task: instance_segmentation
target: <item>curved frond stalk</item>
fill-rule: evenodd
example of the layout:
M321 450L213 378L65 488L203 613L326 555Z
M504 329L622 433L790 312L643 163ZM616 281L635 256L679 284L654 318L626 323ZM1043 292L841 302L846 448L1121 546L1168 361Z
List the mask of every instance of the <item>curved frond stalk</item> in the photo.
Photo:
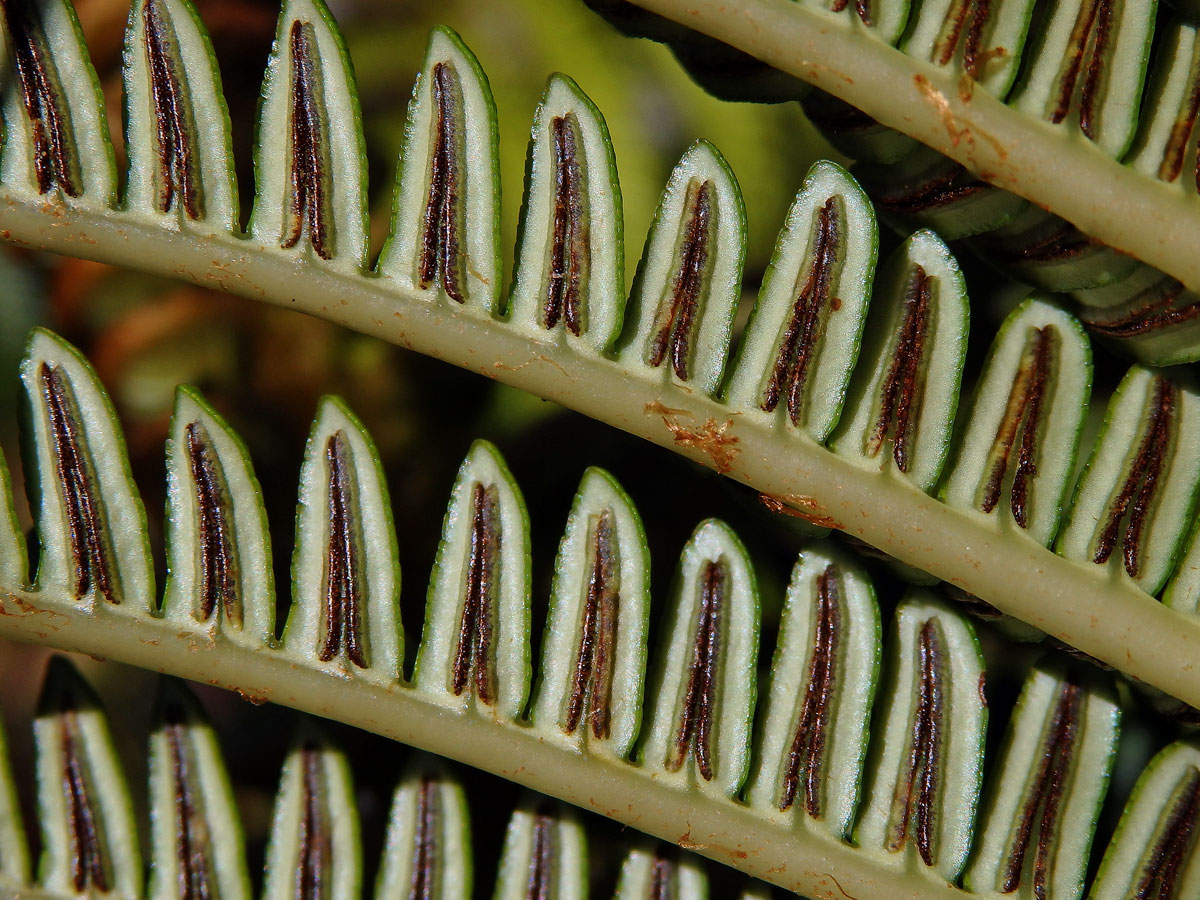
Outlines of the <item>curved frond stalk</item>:
M71 0L7 0L0 16L8 57L16 71L6 76L3 92L4 147L0 157L0 175L4 183L28 198L98 209L110 208L114 200L116 180L113 152L106 126L99 83L87 53Z
M250 894L243 830L216 736L195 697L180 683L168 679L161 684L149 751L149 900L243 900ZM44 834L50 849L90 877L119 870L120 884L59 885L31 878L23 848L12 843L14 825L0 817L0 882L12 895L47 900L93 897L138 900L144 875L134 856L131 867L123 857L110 864L109 853L136 850L138 838L121 771L113 768L114 754L103 711L91 689L62 658L52 659L41 712L34 725L43 817L55 814L44 807L47 771L59 768L66 752L76 778L71 833L85 834L89 842L71 844L52 821ZM357 805L347 756L321 738L313 722L301 721L298 741L285 760L266 864L267 895L310 898L356 897L362 847L357 824ZM466 793L454 770L443 761L412 753L395 792L375 900L461 900L470 896L474 859ZM551 897L586 899L589 863L587 835L574 811L530 794L512 815L493 896L530 900ZM643 896L650 900L707 900L706 872L694 856L638 838L622 869L622 887L628 900ZM2 818L16 809L5 746L0 741L0 769L5 775ZM47 739L47 729L60 729L67 711L80 718L70 725L77 747ZM639 890L646 870L658 892ZM121 829L115 849L109 842L111 828ZM125 806L114 818L114 800ZM488 812L486 794L476 802ZM50 793L63 786L52 781Z
M326 399L317 417L304 471L298 545L320 590L298 593L303 624L326 597L346 611L347 590L330 591L329 572L349 573L348 559L362 563L356 635L370 637L371 669L357 665L350 653L344 614L332 656L323 661L300 624L280 646L194 616L190 606L160 617L153 608L77 602L70 584L35 588L6 584L0 598L0 631L232 687L249 698L273 700L355 724L499 774L726 861L794 890L814 892L828 868L855 897L882 900L881 883L927 900L965 897L953 883L965 861L978 792L986 711L978 647L971 628L955 611L919 592L900 605L887 691L872 717L880 631L871 585L854 561L825 547L806 551L794 575L768 702L755 721L759 615L755 575L738 537L714 519L702 524L683 551L653 678L644 683L646 545L633 506L609 476L594 470L585 477L562 545L538 700L530 717L524 711L531 680L529 526L520 493L494 446L474 444L453 487L431 589L414 682L403 681L395 612L394 554L381 479L366 435L339 403ZM298 860L299 876L276 875L270 890L313 900L303 872L334 866L345 885L358 878L359 864L347 857L338 863L310 838L322 828L334 851L350 844L328 830L349 801L341 764L312 739L294 752L282 791L275 846ZM174 432L203 417L228 490L258 524L255 491L235 440L195 396L184 393ZM578 696L579 723L587 730L605 685L623 692L608 739L564 737L564 714ZM586 694L576 692L592 605L591 673L615 637L613 679L584 677ZM31 346L49 345L74 363L70 373L109 409L91 374L58 340L38 331ZM1112 742L1099 729L1080 782L1104 778ZM170 559L196 559L202 528L171 528ZM104 839L87 836L86 877L108 879ZM105 435L98 445L81 439L79 452L108 448L98 464L123 472L122 448ZM77 809L89 809L95 790L79 764L70 764ZM1044 735L1046 715L1021 716L1013 746L1026 746L1030 729ZM852 836L860 776L869 782L862 819ZM374 517L372 548L356 543L355 528ZM864 773L865 725L873 717L879 725ZM602 624L623 592L626 604L615 629ZM1053 828L1039 799L1038 842ZM270 592L244 593L243 603L270 604ZM244 621L264 621L268 613L243 607ZM745 802L740 796L754 759L758 765ZM639 743L635 738L642 708L651 710ZM394 657L379 656L389 639L397 646ZM42 551L73 554L69 544ZM1064 817L1087 797L1064 805Z
M374 443L357 417L337 398L325 397L320 404L307 445L301 477L296 539L292 565L294 599L282 640L284 650L295 657L315 660L333 671L393 683L403 672L403 637L399 611L400 575L397 543L386 482Z
M797 890L813 891L815 866L831 867L848 888L874 900L880 864L825 829L796 829L737 799L751 763L759 614L754 574L739 539L718 521L704 523L685 549L676 586L669 638L660 655L647 736L633 749L642 762L614 753L610 745L563 741L557 715L534 722L523 715L530 680L528 523L518 491L494 447L480 442L472 448L452 492L413 683L363 672L353 663L331 665L294 643L256 642L188 614L167 616L100 603L80 607L66 588L33 590L8 585L0 598L0 628L9 633L233 687L247 697L273 700L356 724L488 770L738 865ZM345 807L344 767L314 740L303 741L291 758L278 805L271 892L312 898L303 871L333 865L345 885L359 877L354 860L336 861L307 838L323 827L334 851L348 843L327 830ZM592 523L592 509L611 510L618 533L609 540L630 566L622 575L636 617L645 567L643 538L629 503L607 476L594 472L586 481L574 521ZM631 691L643 684L644 661L636 618L616 638L630 647L620 688ZM354 423L328 401L317 421L315 447L328 447L328 435L349 434ZM343 506L350 514L383 501L371 464L357 471L358 493ZM926 900L949 900L962 894L950 887L928 894L928 878L915 874L910 886ZM560 559L560 591L570 582L583 588L578 560ZM620 742L630 741L643 697L633 693ZM360 609L362 633L377 634L370 616L390 611L370 602ZM595 543L567 542L563 553L595 559ZM190 546L170 554L196 554L196 528L170 531ZM310 465L303 476L311 484L337 480ZM245 595L246 602L269 602L269 595ZM243 493L253 490L245 479L234 486ZM266 613L243 610L246 622ZM306 541L303 509L299 542ZM282 858L308 861L282 866ZM546 675L559 664L552 654ZM855 662L875 666L875 656Z
M552 75L535 114L529 151L526 194L522 208L513 287L507 306L512 324L544 339L552 339L560 322L567 341L597 352L606 352L620 332L623 308L612 300L625 291L623 217L614 151L603 115L572 79L559 73Z
M556 560L554 580L544 635L540 680L531 718L549 740L558 740L591 753L610 753L621 760L630 757L641 723L650 603L650 559L641 519L631 499L609 473L591 467L585 473L570 514Z
M43 852L38 868L38 884L47 891L68 895L91 894L134 900L142 896L142 874L139 844L128 789L98 698L68 663L56 657L51 662L34 726L38 774L38 806Z
M399 170L392 235L379 260L380 275L423 300L445 300L487 316L498 312L502 275L499 240L500 192L496 111L488 80L475 56L450 28L435 27L409 103Z
M248 231L258 241L310 262L321 260L345 272L360 272L366 264L366 167L357 96L353 83L352 67L341 36L323 0L286 0L280 14L278 30L264 82L255 155L256 197Z
M468 900L472 895L473 868L471 851L469 811L462 786L449 773L444 763L434 758L419 756L410 762L396 789L394 796L374 900Z
M984 676L982 656L973 627L962 616L923 592L912 592L897 609L891 650L889 686L878 714L881 727L869 765L872 776L863 813L854 834L861 848L874 854L894 857L891 865L909 867L905 860L919 860L923 877L957 882L970 848L982 775L987 708L982 691Z
M630 373L649 379L687 385L714 397L718 392L729 348L734 314L740 291L746 239L745 209L736 177L719 151L703 139L692 145L671 173L652 222L627 309L627 321L617 354Z
M275 598L268 527L260 491L245 445L195 388L178 388L167 444L167 512L168 576L164 590L163 616L190 626L204 621L250 647L273 642Z
M414 674L415 685L428 696L457 710L478 709L482 714L512 721L523 715L531 684L529 519L522 496L498 450L487 441L476 441L457 473L428 592L424 631Z
M263 891L264 900L356 900L360 897L362 877L362 854L358 815L348 763L345 757L310 725L302 728L295 747L289 753L284 765L274 811L270 840L268 844Z
M147 900L249 900L251 893L241 822L217 738L192 694L178 683L164 680L158 702L156 727L151 736L149 757L151 842L151 863Z
M278 702L326 715L504 776L718 859L796 891L816 896L831 874L853 895L868 900L910 895L925 900L966 900L970 895L929 874L921 864L896 866L901 856L840 841L827 828L801 828L763 815L762 809L729 797L719 784L697 789L703 778L690 773L694 762L673 777L664 772L651 737L645 764L545 739L547 727L447 705L441 696L418 685L346 677L311 659L297 659L281 648L255 648L196 622L190 629L156 616L127 617L104 605L71 617L55 617L53 605L38 606L44 596L24 593L4 602L2 622L20 622L32 629L24 637L50 639L59 646L95 652L101 647L111 657L238 689L243 696ZM335 829L350 828L344 760L314 740L303 740L286 766L273 843L271 895L313 897L302 875L316 866L333 867L328 896L335 897L357 876L358 862L341 854L351 843ZM973 806L982 731L977 650L968 627L943 606L917 605L939 623L947 652L941 711L940 774L946 776L939 808L947 823L939 832L937 851L962 839L961 818ZM722 681L713 708L723 721L738 714L752 687L753 661L736 644L750 629L737 623L751 597L729 536L710 523L685 555L684 573L696 570L716 544L732 571L727 669L740 670L740 676ZM736 756L759 743L732 749L720 743L731 729L719 720L714 769L719 779L736 779ZM886 739L904 742L910 725L892 716ZM891 701L893 712L909 704L907 685ZM306 837L318 834L330 841L330 856ZM396 815L412 816L413 794ZM454 814L442 807L448 827L458 828ZM872 665L874 660L848 660L846 664ZM903 658L904 650L893 645L890 653ZM438 794L448 805L454 797Z
M951 351L915 365L884 367L882 325L871 326L867 354L853 366L848 412L835 424L837 400L832 394L814 433L833 428L833 448L823 447L788 425L737 406L732 397L757 380L747 367L730 383L731 402L720 400L730 314L744 235L734 180L706 144L696 145L675 174L705 174L688 182L716 189L715 260L695 227L688 266L679 267L687 192L680 184L665 193L672 213L657 225L634 304L641 312L624 321L621 362L567 341L538 340L497 313L498 262L480 285L479 303L431 302L466 252L473 272L496 255L495 124L485 82L476 62L448 31L434 32L426 74L418 85L411 140L433 148L431 72L442 64L445 152L402 175L398 222L412 221L395 233L376 279L340 250L330 265L312 253L280 249L278 234L244 237L220 231L198 239L145 214L47 202L14 184L0 188L0 228L15 239L234 290L318 315L496 377L655 441L755 487L775 509L792 509L818 527L838 527L1034 626L1195 706L1200 706L1200 678L1172 662L1200 653L1200 624L1159 603L1141 587L1036 546L998 521L932 499L949 440L965 317L932 339ZM329 21L305 0L295 0L287 9L313 12L295 19L299 44L313 47L312 86L326 91L324 113L342 135L358 129L339 43ZM449 173L459 140L470 140L474 193L428 192L427 163ZM462 221L466 243L447 255L452 243L418 241L421 210L435 212L431 224ZM941 286L933 307L956 309L959 274L951 256L937 252ZM856 345L832 346L833 331L827 325L821 356L842 379L856 357ZM653 314L668 315L659 329L675 358L665 352L657 372L644 355L653 348ZM913 392L897 389L926 381L930 388L914 418ZM755 347L781 347L782 336L763 325ZM413 281L422 254L434 269L424 289ZM706 300L708 309L665 303L677 295ZM675 293L671 264L680 272L700 275ZM880 278L876 296L894 301L898 286ZM621 297L605 297L605 316L621 318ZM105 559L103 538L81 558ZM680 306L694 309L687 328L678 328ZM870 382L897 388L869 394ZM90 589L90 562L78 591ZM909 248L937 241L919 234ZM113 551L123 564L139 554ZM788 240L812 239L803 227ZM894 52L870 39L883 58ZM1131 645L1125 636L1133 631L1145 638ZM855 195L848 182L839 196ZM300 101L312 93L300 84ZM892 403L869 407L894 394ZM309 124L329 123L314 114ZM677 361L689 378L678 378ZM910 477L895 477L907 465Z
M205 223L201 227L233 233L239 229L237 189L230 163L232 159L230 124L214 53L207 34L190 0L138 0L131 9L124 54L125 132L129 161L128 179L124 201L128 211L162 215L180 223Z
M856 560L831 545L812 545L805 550L796 563L786 595L779 636L771 666L771 677L763 730L759 738L760 762L749 792L749 802L786 826L820 828L840 840L849 836L858 803L881 652L880 615L871 581Z
M1078 102L1069 108L1061 125L1047 128L1044 118L1055 118L1057 104L1046 97L1046 91L1065 90L1062 70L1074 53L1060 49L1071 36L1079 6L1060 5L1071 20L1052 29L1057 45L1043 49L1042 58L1054 75L1037 79L1038 91L1015 89L1011 107L964 75L958 51L945 66L925 56L888 50L862 30L833 24L825 10L791 0L633 0L639 6L718 39L837 96L879 122L919 140L987 180L1057 214L1093 238L1132 255L1194 288L1200 287L1200 263L1190 249L1200 242L1200 208L1195 199L1122 165L1116 159L1131 138L1131 121L1137 110L1153 15L1134 8L1111 36L1110 52L1129 56L1125 77L1108 79L1095 106L1099 143L1079 139ZM1077 76L1069 96L1076 97L1087 80L1087 73ZM1091 187L1099 183L1106 187L1102 201Z
M133 481L116 413L90 365L74 347L47 331L34 330L21 369L29 427L25 433L30 452L26 459L30 497L37 521L40 551L36 581L38 588L89 603L119 606L133 616L155 608L153 578L144 509Z

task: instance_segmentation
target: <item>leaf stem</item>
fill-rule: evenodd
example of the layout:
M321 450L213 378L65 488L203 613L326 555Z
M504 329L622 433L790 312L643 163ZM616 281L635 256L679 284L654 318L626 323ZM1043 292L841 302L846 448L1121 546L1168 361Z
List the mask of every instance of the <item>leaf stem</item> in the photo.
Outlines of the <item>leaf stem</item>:
M1088 235L1168 273L1194 289L1200 288L1200 258L1193 249L1200 244L1200 202L1167 184L1142 175L1112 159L1084 137L1022 113L975 86L966 76L905 54L821 11L790 0L632 0L635 4L718 39L846 101L883 124L915 138L961 164L980 177L1058 214Z
M851 847L805 825L783 827L740 803L703 794L687 785L654 778L648 769L606 754L582 754L545 740L539 731L523 723L507 723L486 715L451 709L408 684L383 685L324 672L299 663L283 650L257 649L238 644L205 627L182 632L177 623L146 615L132 621L129 615L102 609L84 610L67 597L11 592L0 595L0 630L7 636L96 655L234 690L253 703L273 702L343 722L490 772L611 818L807 896L826 899L848 894L860 900L963 900L969 895L927 872L905 868L888 854Z
M475 308L425 299L382 278L352 275L297 260L260 242L190 227L168 232L156 220L116 212L20 199L0 189L0 238L182 279L302 311L443 360L545 398L666 447L744 483L816 523L845 530L906 563L932 573L1089 655L1200 708L1200 669L1180 661L1200 658L1200 619L1169 608L1106 568L1070 561L1040 546L1017 528L998 524L994 517L950 507L916 489L896 473L871 472L751 410L743 412L682 385L663 382L653 370L643 374L620 363L576 350L553 337L540 342ZM12 618L0 620L0 632L11 632Z

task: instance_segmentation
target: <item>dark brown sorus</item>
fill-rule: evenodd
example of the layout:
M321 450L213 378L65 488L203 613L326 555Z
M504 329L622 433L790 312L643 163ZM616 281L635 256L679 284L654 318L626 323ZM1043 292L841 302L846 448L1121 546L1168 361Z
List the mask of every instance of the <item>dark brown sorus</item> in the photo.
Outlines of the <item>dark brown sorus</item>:
M529 864L527 885L525 895L526 900L551 900L557 893L555 856L556 852L554 834L555 821L550 815L540 812L534 816L532 849Z
M74 594L77 600L93 590L110 603L119 604L111 553L106 537L106 523L94 472L80 438L81 427L76 403L65 372L61 366L43 363L38 367L42 397L48 416L51 448L67 523L74 566Z
M434 900L439 864L438 832L440 816L440 802L437 782L430 776L421 777L417 798L416 823L408 900Z
M716 236L714 212L714 188L711 182L692 179L687 186L681 227L683 238L678 250L678 266L672 278L669 295L660 302L647 361L651 367L659 367L669 356L675 376L685 382L689 377L689 362L692 351L693 332L698 320L712 246Z
M1181 282L1174 279L1167 279L1139 293L1126 304L1128 311L1114 319L1100 320L1084 316L1085 323L1092 332L1115 338L1128 338L1165 330L1193 319L1200 315L1200 304ZM1182 297L1186 299L1184 305L1177 307L1176 302ZM1186 302L1189 297L1193 302Z
M910 839L914 840L919 856L928 867L935 863L936 805L942 775L945 721L945 692L948 678L943 639L935 620L929 619L922 625L918 638L919 681L916 714L913 721L905 776L897 784L893 802L892 819L894 823L887 849L897 852L904 848Z
M437 279L447 297L459 303L466 302L462 281L463 261L461 247L464 215L462 166L463 162L462 131L465 127L461 86L457 73L451 63L439 62L432 67L430 82L434 108L434 139L430 162L430 180L421 229L421 249L418 265L418 284L421 289L428 289Z
M1157 833L1157 838L1143 866L1141 876L1133 900L1185 900L1180 890L1181 880L1200 832L1200 769L1191 766L1183 777L1175 793L1173 805L1167 819Z
M861 21L869 27L872 23L871 4L870 0L854 0L854 8ZM847 8L849 0L833 0L830 7L833 12L841 12Z
M711 781L716 773L712 753L712 736L717 699L723 619L731 585L728 564L723 559L705 562L698 575L699 604L692 645L692 654L682 712L672 747L668 751L666 766L670 771L680 770L687 756L689 748L693 749L697 771L705 781Z
M574 734L586 710L593 735L597 740L607 738L610 730L612 678L620 600L620 583L618 551L613 532L613 512L607 508L589 520L589 568L575 671L564 724L564 732Z
M480 702L490 705L495 702L495 688L493 635L496 624L499 556L501 549L501 529L498 488L494 485L486 486L477 481L472 487L472 510L469 555L467 562L466 585L457 647L452 668L451 688L455 695L461 695L471 682L472 670L475 693Z
M39 194L47 194L57 188L71 198L83 195L76 147L61 87L36 4L30 0L4 0L3 10L22 103L30 124L33 163Z
M1022 528L1028 528L1028 497L1030 482L1037 474L1037 457L1044 403L1049 390L1058 344L1057 329L1048 325L1030 330L989 458L993 460L980 500L980 509L990 513L998 504L1016 440L1020 433L1020 441L1010 494L1010 508L1015 522Z
M155 124L159 185L156 203L158 211L166 213L181 199L185 215L194 220L203 218L204 213L194 143L194 127L186 93L182 86L186 80L176 56L178 49L173 29L165 10L160 7L160 0L147 0L144 7L143 41L146 51Z
M590 234L585 206L584 179L581 163L583 148L578 121L573 113L551 119L551 129L554 151L554 193L549 272L542 314L543 327L548 330L553 329L561 319L572 334L579 336L583 333L582 285L590 264Z
M832 294L831 286L838 269L842 213L839 198L829 197L818 213L808 271L797 293L760 406L765 412L775 411L782 394L786 388L788 416L793 425L799 426L804 402L807 374L821 334L823 321L841 302Z
M907 473L911 467L910 448L914 439L923 398L923 371L927 337L930 329L933 310L933 280L919 264L912 269L906 290L897 339L887 374L882 382L878 417L865 447L870 456L878 455L888 437L892 439L893 457L899 471Z
M358 668L367 668L369 664L363 625L364 613L363 609L361 561L362 545L355 510L351 452L345 433L340 429L327 440L325 455L328 473L328 491L327 502L329 531L327 552L326 585L318 658L325 663L341 652Z
M812 647L809 658L808 676L792 743L787 759L779 808L787 811L793 804L799 788L803 783L805 811L816 820L823 815L823 781L833 702L837 687L841 618L841 592L839 571L830 563L816 579L816 603Z
M328 124L325 120L320 85L318 54L312 24L297 20L293 22L289 32L291 113L290 120L290 200L280 243L283 248L297 247L307 227L308 240L314 252L324 260L333 258L334 233L331 227L332 212L328 181L330 177Z
M672 862L656 852L654 860L650 894L648 900L673 900L672 881L676 873L676 867Z
M174 800L176 860L178 871L175 879L180 900L209 900L214 891L208 848L210 841L202 815L203 795L194 784L187 735L185 712L177 702L170 702L165 709L163 729L168 749Z
M197 621L208 622L219 607L230 625L241 628L242 610L238 588L235 542L230 531L228 491L219 462L212 450L211 437L200 422L191 422L184 429L185 446L197 510L198 543L201 583L193 607L193 614Z
M1059 836L1058 825L1064 795L1068 788L1078 743L1084 700L1080 686L1067 680L1060 689L1052 717L1043 735L1034 778L1025 797L1013 842L1003 872L1001 887L1003 893L1014 893L1024 881L1027 856L1036 830L1036 852L1033 868L1033 890L1036 900L1046 900L1054 845Z
M1113 0L1083 0L1070 36L1067 52L1067 64L1058 83L1054 107L1049 116L1050 121L1056 124L1064 121L1070 112L1078 81L1086 56L1086 69L1082 86L1079 90L1078 120L1080 129L1089 139L1096 140L1097 106L1100 100L1101 83L1104 77L1112 40Z
M326 787L322 769L323 763L321 750L310 742L301 749L302 789L302 810L298 840L298 855L295 872L294 900L324 900L329 893L332 849L331 823L325 809L324 798Z
M1023 235L1014 240L989 241L987 253L1000 262L1011 264L1051 264L1073 258L1099 246L1098 242L1088 237L1068 222L1062 221L1030 240Z
M96 806L92 777L84 751L76 705L72 697L64 696L61 708L58 712L63 770L63 785L67 806L67 820L72 883L76 892L82 894L92 891L108 892L113 886L109 873L108 852L101 838L100 812Z
M1189 73L1190 88L1173 124L1157 174L1160 180L1171 182L1175 181L1181 173L1184 162L1200 108L1200 56L1194 48L1191 69ZM1196 189L1200 192L1200 150L1198 150L1194 164L1193 178Z
M875 197L876 204L887 211L903 215L914 215L943 207L989 191L994 191L998 189L969 175L963 166L956 164L947 164L931 175L919 175L914 183L908 183L878 193Z
M1111 503L1105 525L1097 539L1093 562L1100 564L1107 562L1116 547L1120 535L1125 570L1132 579L1138 576L1142 560L1142 538L1147 520L1157 499L1172 448L1179 400L1179 389L1173 382L1158 374L1151 379L1149 408L1146 415L1142 438L1136 455L1132 461L1121 489ZM1121 526L1124 521L1125 525L1123 536Z
M947 14L942 37L935 46L934 57L939 65L946 65L951 61L961 41L963 45L962 64L964 70L973 80L980 78L980 67L986 58L982 51L983 33L992 12L991 0L956 0ZM963 42L964 25L966 34Z

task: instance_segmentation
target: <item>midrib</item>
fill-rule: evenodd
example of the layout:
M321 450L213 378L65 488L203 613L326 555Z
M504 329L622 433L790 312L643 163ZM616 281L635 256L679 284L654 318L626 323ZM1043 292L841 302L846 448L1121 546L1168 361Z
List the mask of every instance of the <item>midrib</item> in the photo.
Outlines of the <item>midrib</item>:
M173 231L144 216L44 202L30 202L0 190L0 234L9 241L173 277L299 310L466 368L556 402L671 449L860 538L903 561L950 582L1080 650L1190 704L1200 708L1200 675L1188 661L1200 658L1200 620L1170 609L1105 568L1068 561L1017 532L1003 532L984 515L951 508L892 475L868 472L777 423L754 420L721 403L666 381L645 379L610 360L583 355L556 341L540 342L482 313L419 299L378 278L340 273L246 239L191 228Z
M718 39L850 103L884 125L905 133L959 162L985 180L1025 198L1075 224L1082 232L1172 275L1194 290L1200 288L1200 256L1193 251L1200 243L1200 199L1160 181L1139 174L1106 155L1079 132L1025 115L980 89L971 90L951 71L906 55L838 17L791 0L631 0L635 4Z

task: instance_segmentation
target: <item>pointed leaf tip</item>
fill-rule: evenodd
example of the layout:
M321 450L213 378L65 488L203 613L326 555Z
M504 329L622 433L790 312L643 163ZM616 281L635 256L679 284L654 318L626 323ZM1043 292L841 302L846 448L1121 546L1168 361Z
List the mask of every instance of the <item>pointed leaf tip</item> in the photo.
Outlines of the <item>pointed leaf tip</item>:
M293 571L294 604L283 636L283 650L341 673L393 683L403 674L403 638L399 612L400 575L395 530L386 482L377 450L362 424L340 399L326 396L320 404L307 445L301 477Z
M453 487L427 599L425 625L415 671L416 686L439 701L464 709L473 707L510 720L522 716L530 685L530 569L528 516L522 496L498 450L487 441L476 441L462 464Z
M495 106L488 80L473 53L452 30L441 26L432 30L422 69L418 75L408 109L392 233L380 259L381 275L395 280L401 287L490 315L498 311L502 266L499 255L500 182L498 168L498 131Z

